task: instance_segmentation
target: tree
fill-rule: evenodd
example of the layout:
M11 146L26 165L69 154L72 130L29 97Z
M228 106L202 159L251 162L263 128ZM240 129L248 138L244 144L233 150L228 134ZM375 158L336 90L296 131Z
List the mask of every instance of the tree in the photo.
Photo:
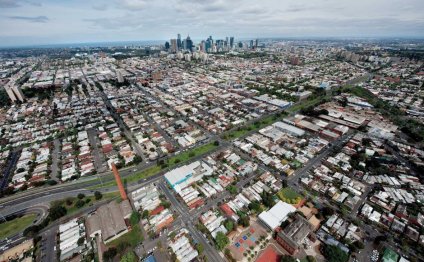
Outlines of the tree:
M73 198L71 197L69 197L65 199L65 201L66 205L71 206L73 203Z
M258 213L262 212L262 208L259 202L255 200L256 201L251 201L253 202L249 203L248 208L251 210L253 210Z
M225 246L229 244L229 240L227 236L222 232L218 232L215 239L218 250L221 251L225 248Z
M140 216L139 212L135 211L134 210L131 214L130 219L130 224L133 226L137 225L140 220Z
M148 210L144 210L142 214L142 218L144 219L148 217L149 215L149 211Z
M234 223L230 220L226 220L224 223L225 228L229 231L229 232L233 230L234 226Z
M96 200L100 200L102 197L102 193L98 191L95 191L94 195Z
M85 202L83 200L79 199L75 204L76 207L78 208L82 208L85 204Z
M127 252L121 259L120 262L135 262L139 260L137 258L133 251L131 251Z
M113 261L113 258L116 256L117 252L116 248L112 247L110 248L106 251L103 252L103 259L106 261Z
M80 193L77 195L78 200L79 199L82 199L86 196L84 194Z
M172 205L168 202L166 201L162 201L164 202L161 202L161 204L165 209L166 207L166 209L170 207Z
M214 146L219 146L220 145L219 141L215 141L214 144Z
M310 255L309 254L306 258L308 262L316 262L317 261L315 257Z
M232 194L234 195L237 194L237 187L233 185L229 185L226 189Z
M80 246L84 244L85 240L85 239L86 238L82 237L80 238L79 238L77 242L78 246Z
M344 262L348 261L349 257L349 254L345 252L341 249L339 247L331 245L324 245L322 249L322 252L327 261L338 262Z
M274 206L274 202L273 195L265 191L263 191L262 196L261 194L263 204L267 207L271 207Z
M248 227L250 224L250 220L248 216L244 215L242 216L241 216L239 220L239 224L243 226L244 227Z
M53 204L49 211L49 216L52 221L53 221L60 218L61 217L65 216L67 212L67 209L61 205Z
M173 230L173 232L171 232L169 236L171 240L174 240L176 236L176 234Z
M200 243L197 243L196 245L196 249L200 255L202 254L204 250L204 246Z
M282 256L280 261L283 262L296 262L296 259L288 255L284 255Z

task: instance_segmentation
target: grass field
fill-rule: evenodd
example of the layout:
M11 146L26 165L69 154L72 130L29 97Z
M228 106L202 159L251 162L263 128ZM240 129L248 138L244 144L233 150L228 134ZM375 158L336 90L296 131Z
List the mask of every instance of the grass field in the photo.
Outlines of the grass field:
M210 152L218 147L218 145L216 145L212 142L205 145L200 146L186 151L170 158L167 162L167 168L171 168L178 164L184 163L197 156ZM132 175L123 179L123 183L130 183L135 182L141 179L147 178L156 174L166 168L157 164L150 167L134 175ZM114 180L101 185L97 185L90 188L91 189L96 189L104 187L109 187L117 184Z
M242 126L223 135L223 138L226 140L236 139L241 137L252 131L255 131L263 128L277 121L282 119L282 118L287 115L284 114L280 115L275 115L269 116L259 121L259 120L253 123L246 126Z
M291 188L289 187L285 187L287 188L282 188L277 194L278 197L283 201L287 203L294 204L296 204L300 202L302 198L303 197Z
M298 103L287 109L287 112L292 113L302 110L302 109L314 106L316 106L322 103L322 101L327 97L325 96L318 96L312 99L303 100L302 102Z
M118 238L107 244L108 247L118 247L121 243L128 244L133 248L143 241L143 236L140 228L139 225L135 225L130 232L125 233L125 234Z
M5 222L0 224L0 239L4 239L22 231L26 228L31 225L34 220L35 220L36 216L35 214L30 214L17 218L16 218L10 221Z
M110 193L103 194L101 199L100 200L96 200L94 196L87 196L86 195L84 199L81 200L85 201L88 199L90 200L83 206L79 208L74 205L78 201L77 197L72 197L64 199L56 201L55 204L62 205L67 209L67 216L71 215L75 213L81 209L97 202L104 200L109 200L111 199L119 196L119 192L112 192ZM68 206L65 201L68 199L73 202L72 203L72 204Z

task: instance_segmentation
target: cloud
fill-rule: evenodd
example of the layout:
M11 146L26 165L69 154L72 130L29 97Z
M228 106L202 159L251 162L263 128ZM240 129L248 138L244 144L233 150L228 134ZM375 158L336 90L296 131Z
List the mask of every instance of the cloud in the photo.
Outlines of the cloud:
M96 4L98 5L93 5L92 8L99 11L104 11L108 9L108 5L104 4Z
M17 8L22 6L22 4L28 4L32 6L41 6L41 3L37 2L30 1L26 0L0 0L0 8Z
M238 0L232 0L231 2L222 0L210 0L206 1L202 0L177 0L176 5L175 3L174 8L178 11L185 11L183 10L190 11L187 13L212 12L227 12L233 10L235 6L233 5L240 1Z
M19 20L31 22L36 23L45 23L49 21L49 18L45 16L27 17L29 16L10 16L7 18L15 20Z
M11 0L0 0L0 8L15 8L20 6L21 5L17 2L19 1Z
M94 26L100 28L108 30L137 29L143 26L141 22L141 19L136 16L128 15L128 16L109 18L84 19L84 21L89 22Z
M0 0L0 38L22 36L23 38L13 38L16 43L26 43L32 39L36 42L61 42L89 41L169 39L174 38L177 33L188 34L196 41L213 34L215 38L230 36L242 38L278 37L339 36L409 36L424 37L424 20L422 15L424 11L424 0L360 0L350 1L328 0L213 0L45 0ZM38 31L27 24L32 23L43 23L43 30ZM43 3L43 11L38 7L39 3ZM39 17L40 13L48 16L48 18ZM19 19L29 23L16 23Z
M149 0L119 0L121 1L117 1L118 6L125 9L132 11L136 11L144 9L147 7L147 2L148 4Z

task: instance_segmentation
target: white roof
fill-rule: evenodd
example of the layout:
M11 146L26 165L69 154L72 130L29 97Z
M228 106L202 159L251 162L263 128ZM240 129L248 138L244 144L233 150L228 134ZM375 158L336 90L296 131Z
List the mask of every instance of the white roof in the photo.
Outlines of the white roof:
M165 174L165 178L167 179L169 183L173 185L179 182L184 179L189 175L193 173L195 168L197 168L200 164L199 160L188 165L185 165L177 168L170 171Z
M298 136L303 136L305 133L305 131L301 129L291 125L281 122L277 122L273 124L273 126L287 132L289 132Z
M259 220L260 219L273 230L278 227L281 223L287 219L288 214L289 214L296 211L296 208L291 205L284 202L280 201L275 204L270 210L262 212L259 216Z

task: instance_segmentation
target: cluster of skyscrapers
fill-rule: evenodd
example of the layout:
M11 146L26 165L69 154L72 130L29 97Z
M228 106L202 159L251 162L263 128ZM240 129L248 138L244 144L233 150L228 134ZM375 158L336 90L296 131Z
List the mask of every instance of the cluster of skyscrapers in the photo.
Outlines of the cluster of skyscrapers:
M192 52L197 50L204 52L211 52L213 53L218 52L229 51L235 48L241 48L245 47L254 49L258 47L258 39L254 40L250 40L250 42L246 43L239 42L238 44L235 44L234 37L227 37L224 39L220 39L214 40L211 35L205 40L201 41L198 46L195 46L189 36L185 39L182 40L180 34L178 34L176 39L171 39L170 42L165 42L165 49L169 50L174 53L181 51L188 51Z
M165 43L165 48L168 49L170 48L173 53L174 51L174 53L181 50L187 50L191 52L193 51L193 42L190 38L190 36L187 36L187 38L182 40L181 38L181 34L177 34L177 39L171 39L170 42L171 42L170 46L168 42Z

